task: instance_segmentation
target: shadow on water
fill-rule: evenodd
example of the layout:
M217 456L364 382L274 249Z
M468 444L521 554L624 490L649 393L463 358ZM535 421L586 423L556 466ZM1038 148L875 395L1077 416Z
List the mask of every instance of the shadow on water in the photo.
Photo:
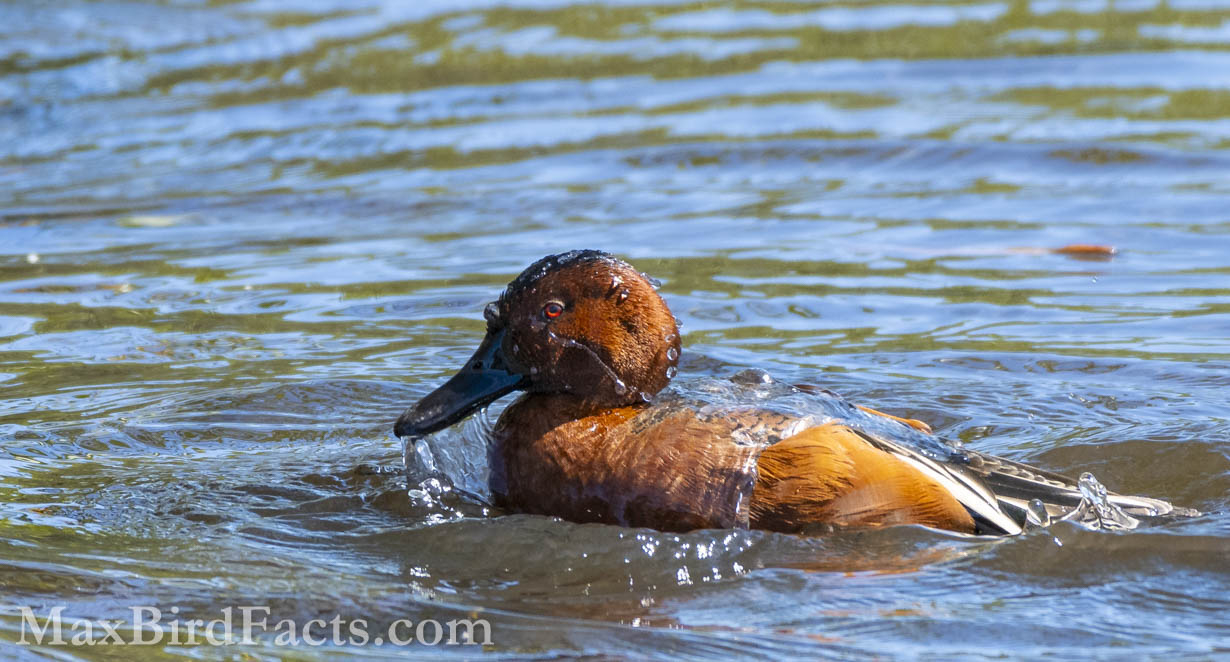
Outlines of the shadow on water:
M226 606L268 605L272 619L365 618L374 634L400 619L488 619L491 657L887 657L1216 658L1230 651L1226 619L1230 541L1229 375L1230 4L1209 0L838 3L397 2L364 0L288 7L261 1L15 4L0 7L0 321L0 646L7 657L112 658L138 649L22 646L21 605L86 619L131 619L134 605L210 621ZM1206 513L1125 532L1092 532L1064 523L1011 540L964 539L916 528L789 535L727 530L668 534L502 514L476 501L430 502L410 492L391 421L467 358L483 331L481 310L520 269L544 254L585 246L613 251L664 282L662 293L684 325L683 375L721 377L756 366L785 381L818 384L885 411L928 421L946 439L1066 474L1090 471L1114 490L1158 496ZM230 647L141 647L140 657L474 656L474 646L277 645L272 638ZM463 428L447 435L458 444L460 487L481 495L481 443ZM1093 260L1048 251L1069 244L1114 245L1118 254Z

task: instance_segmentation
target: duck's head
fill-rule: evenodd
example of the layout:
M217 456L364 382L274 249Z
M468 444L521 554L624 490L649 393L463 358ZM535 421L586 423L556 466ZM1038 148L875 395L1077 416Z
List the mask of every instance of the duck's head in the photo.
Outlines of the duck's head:
M405 411L393 428L397 436L423 436L460 421L479 408L512 391L573 394L598 407L619 407L647 401L673 378L681 349L676 320L647 277L626 263L601 251L583 250L545 257L525 269L485 311L488 332L475 353L455 376Z

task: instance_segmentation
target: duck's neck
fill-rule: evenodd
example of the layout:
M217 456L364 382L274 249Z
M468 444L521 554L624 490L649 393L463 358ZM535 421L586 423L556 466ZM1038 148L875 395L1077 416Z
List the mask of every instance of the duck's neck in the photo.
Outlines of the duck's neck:
M515 439L537 439L545 436L551 431L569 422L598 417L604 418L617 412L626 414L615 418L625 420L643 408L644 404L613 407L579 395L564 393L526 393L504 410L497 422L495 439L497 443L509 443Z

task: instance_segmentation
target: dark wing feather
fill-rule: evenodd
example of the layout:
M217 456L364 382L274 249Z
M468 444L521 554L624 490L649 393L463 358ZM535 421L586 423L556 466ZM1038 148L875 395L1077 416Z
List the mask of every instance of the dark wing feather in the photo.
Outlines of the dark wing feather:
M1036 499L1042 502L1051 517L1063 517L1080 504L1083 498L1076 480L1066 476L1008 460L972 451L965 451L969 458L967 469L981 478L1003 504L1010 508L1024 510L1029 502ZM1170 503L1154 498L1107 493L1108 501L1132 516L1158 516L1172 514L1191 514L1185 509L1177 509Z
M1042 503L1049 518L1061 518L1071 513L1082 501L1083 497L1076 480L1063 475L974 451L963 451L968 460L963 463L941 462L896 443L859 431L868 442L907 461L945 485L975 519L980 534L1017 534L1022 532L1029 517L1030 503L1036 500ZM1107 493L1108 501L1131 516L1196 515L1196 511L1178 508L1167 502L1154 498Z

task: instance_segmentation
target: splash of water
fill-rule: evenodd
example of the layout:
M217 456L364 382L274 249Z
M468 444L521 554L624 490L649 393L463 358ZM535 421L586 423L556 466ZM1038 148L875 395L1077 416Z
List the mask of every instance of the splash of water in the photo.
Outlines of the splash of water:
M409 496L412 504L448 514L457 514L460 504L465 503L481 506L491 506L492 498L488 483L490 474L486 451L494 425L494 419L487 408L483 408L459 427L455 427L421 438L408 438L404 440L403 456Z
M1082 496L1081 502L1063 519L1092 530L1131 530L1139 526L1140 522L1111 501L1106 487L1099 482L1091 473L1086 472L1081 474L1078 480L1078 488Z

